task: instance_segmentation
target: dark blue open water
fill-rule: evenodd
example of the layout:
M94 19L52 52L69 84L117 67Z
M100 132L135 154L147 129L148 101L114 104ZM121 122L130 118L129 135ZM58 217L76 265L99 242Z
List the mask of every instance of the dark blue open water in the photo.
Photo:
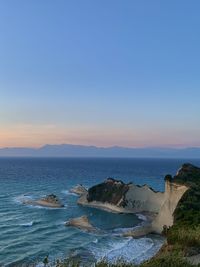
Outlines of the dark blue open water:
M110 213L94 209L81 207L76 204L77 196L71 194L67 191L74 186L80 183L88 187L103 181L106 177L112 177L121 179L126 182L132 181L137 184L148 184L157 190L164 190L164 185L163 178L167 173L175 174L177 170L186 160L152 159L38 159L26 158L28 159L0 158L0 265L5 265L14 266L18 263L26 262L30 263L35 262L40 262L48 253L50 260L60 257L64 257L77 254L83 257L98 260L104 257L112 261L123 256L125 260L138 262L149 257L160 247L162 240L158 237L154 236L150 236L138 239L124 238L119 235L126 228L133 227L142 222L134 215L116 214ZM59 196L65 205L63 209L55 209L27 206L23 205L20 201L21 197L25 194L32 198L39 198L49 193L54 193ZM103 230L102 233L96 234L87 233L77 229L64 226L64 222L73 217L77 217L81 215L88 215L93 224ZM189 160L190 162L200 166L200 160Z

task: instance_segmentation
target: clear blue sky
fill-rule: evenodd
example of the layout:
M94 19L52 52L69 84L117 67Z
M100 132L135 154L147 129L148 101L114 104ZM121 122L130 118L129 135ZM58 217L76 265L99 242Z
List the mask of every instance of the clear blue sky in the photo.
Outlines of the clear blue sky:
M133 147L137 146L200 146L200 1L171 0L165 1L151 0L94 0L0 0L0 146L39 146L46 143L67 143L92 144L100 146L120 145Z

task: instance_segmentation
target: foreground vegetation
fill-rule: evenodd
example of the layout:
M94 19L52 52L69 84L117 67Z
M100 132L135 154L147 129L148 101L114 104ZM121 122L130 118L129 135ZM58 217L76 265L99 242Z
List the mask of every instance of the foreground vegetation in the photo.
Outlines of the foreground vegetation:
M167 240L169 245L180 245L180 250L186 254L190 254L190 251L196 251L196 253L200 253L200 168L198 168L188 164L184 164L182 168L184 170L180 174L174 177L173 180L174 182L183 184L189 187L189 188L183 196L178 204L176 209L174 213L174 224L167 232Z
M63 261L58 261L52 266L61 267L193 267L195 266L191 264L186 260L186 259L183 252L179 246L173 246L165 245L157 255L151 259L150 260L138 265L136 265L132 263L128 263L121 261L116 262L118 263L112 264L105 261L102 261L95 264L86 264L80 263L76 261L67 259ZM200 267L200 264L196 265L195 264L196 267Z
M80 264L76 262L72 262L68 260L66 260L62 262L56 264L56 267L83 267L81 266L88 267L193 267L195 266L191 264L186 261L183 257L183 255L177 254L177 252L174 253L168 252L154 258L146 262L139 265L135 265L131 263L119 262L115 264L110 264L105 261L100 262L93 265L86 265ZM199 267L200 267L200 263L199 265L195 265Z

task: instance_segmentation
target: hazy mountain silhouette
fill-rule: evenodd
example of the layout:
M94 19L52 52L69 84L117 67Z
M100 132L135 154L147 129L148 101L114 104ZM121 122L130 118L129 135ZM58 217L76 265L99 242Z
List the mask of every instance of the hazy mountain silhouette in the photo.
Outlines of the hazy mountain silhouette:
M106 147L86 146L80 145L63 144L59 145L46 145L39 148L16 148L18 147L10 148L0 148L0 157L125 157L133 157L137 158L141 157L162 158L200 158L200 147L182 148L183 149L171 148L130 148L114 146L112 147Z

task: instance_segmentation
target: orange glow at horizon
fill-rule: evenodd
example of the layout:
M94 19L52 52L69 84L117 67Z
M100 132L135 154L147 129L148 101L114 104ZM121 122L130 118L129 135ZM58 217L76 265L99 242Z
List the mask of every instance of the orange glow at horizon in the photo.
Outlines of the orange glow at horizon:
M38 147L42 146L46 144L72 144L87 145L104 146L106 147L115 145L129 147L138 147L161 146L171 146L178 147L185 146L185 140L180 140L180 138L175 138L173 134L167 136L156 133L148 132L150 133L145 132L145 134L140 131L124 131L124 133L122 129L112 129L82 128L74 127L69 129L68 127L52 125L32 125L27 124L23 125L8 126L4 127L0 126L0 147ZM195 144L188 144L188 146L193 145Z

